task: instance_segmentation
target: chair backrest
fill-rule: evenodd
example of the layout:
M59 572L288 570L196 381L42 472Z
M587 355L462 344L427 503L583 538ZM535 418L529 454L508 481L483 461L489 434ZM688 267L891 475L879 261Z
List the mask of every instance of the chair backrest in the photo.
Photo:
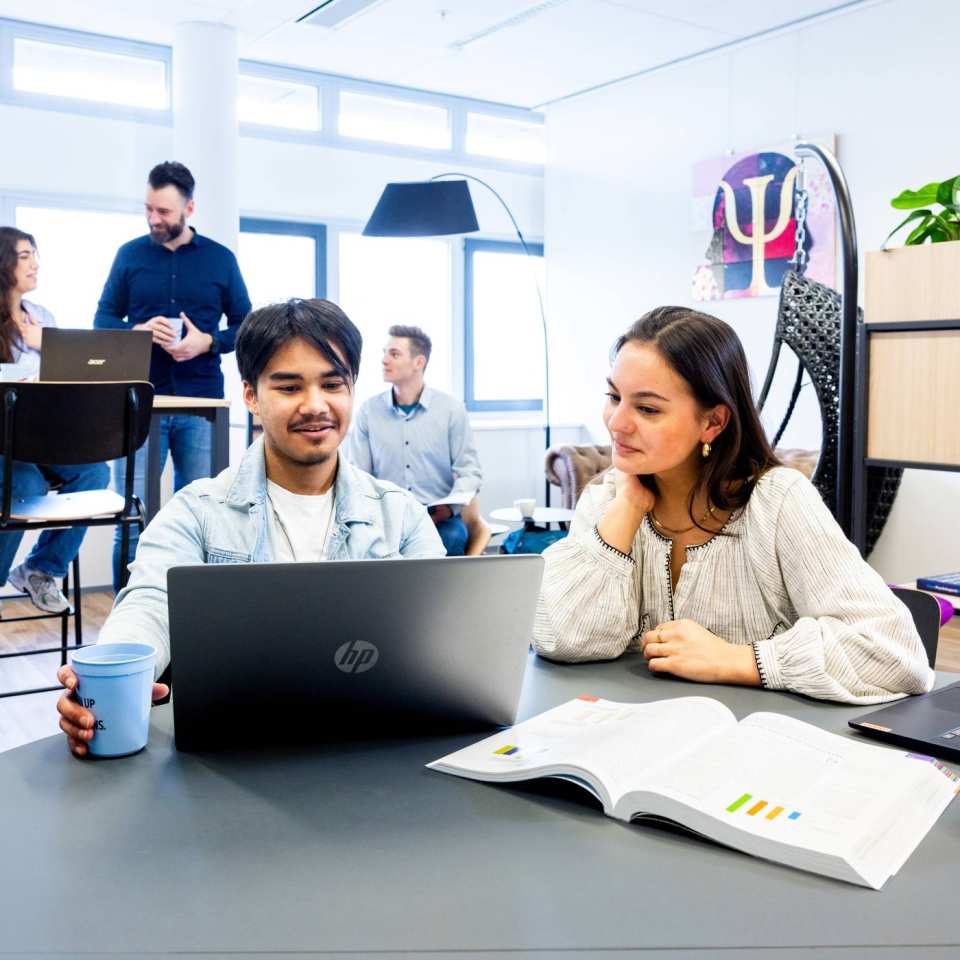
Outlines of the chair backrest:
M545 473L548 480L561 488L561 507L573 510L586 483L610 467L612 460L611 447L607 445L563 445L549 448L545 456Z
M941 607L933 596L922 591L898 587L891 587L892 592L906 605L911 614L927 655L930 668L935 666L941 619Z
M24 463L82 464L109 461L127 456L127 434L132 436L134 451L145 442L149 430L154 391L148 382L22 383L0 383L0 454Z

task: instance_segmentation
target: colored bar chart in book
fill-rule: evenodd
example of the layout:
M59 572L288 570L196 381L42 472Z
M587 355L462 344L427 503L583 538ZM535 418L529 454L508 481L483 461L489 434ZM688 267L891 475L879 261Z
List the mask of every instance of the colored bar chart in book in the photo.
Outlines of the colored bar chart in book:
M778 819L782 814L786 814L784 820L795 821L801 817L801 812L794 810L788 813L786 808L780 805L771 805L768 801L754 798L752 793L744 793L729 804L726 808L727 812L733 814L741 812L748 816L771 821Z

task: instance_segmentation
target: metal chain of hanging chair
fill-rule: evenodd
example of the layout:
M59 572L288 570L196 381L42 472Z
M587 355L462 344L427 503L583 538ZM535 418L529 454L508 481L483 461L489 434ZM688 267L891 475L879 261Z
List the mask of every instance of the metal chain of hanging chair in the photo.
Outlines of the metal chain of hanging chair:
M795 184L795 207L796 237L791 269L785 274L782 285L771 359L758 402L762 411L776 372L783 343L791 348L799 362L788 406L770 445L776 447L792 417L806 374L814 388L821 413L822 437L818 462L812 480L831 512L837 515L836 490L840 413L840 357L842 298L837 291L804 276L808 260L806 222L808 203L804 165L800 159ZM884 528L898 490L902 474L902 469L870 467L867 472L867 531L865 557L871 553ZM863 323L862 311L858 310L858 322Z

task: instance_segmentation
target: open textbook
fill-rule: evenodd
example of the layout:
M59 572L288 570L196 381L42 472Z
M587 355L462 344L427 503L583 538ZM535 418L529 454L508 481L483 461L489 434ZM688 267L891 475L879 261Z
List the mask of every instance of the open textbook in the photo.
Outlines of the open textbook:
M543 777L560 777L586 788L602 802L605 814L626 821L645 818L666 819L720 843L758 857L876 889L900 868L959 790L957 775L932 758L856 742L780 714L757 712L738 722L732 712L717 700L693 697L640 704L625 704L582 696L427 765L432 769L472 779L504 783Z

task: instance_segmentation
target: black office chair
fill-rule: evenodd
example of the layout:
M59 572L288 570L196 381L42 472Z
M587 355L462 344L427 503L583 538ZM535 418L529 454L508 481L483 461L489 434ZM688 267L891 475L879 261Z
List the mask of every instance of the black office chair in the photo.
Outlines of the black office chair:
M0 509L0 532L29 531L77 526L122 526L122 556L126 556L131 525L144 526L144 507L133 491L135 453L148 437L153 399L153 386L147 382L44 383L0 383L0 451L3 455L2 502ZM108 489L64 494L55 493L12 501L12 462L79 464L104 462L122 458L127 460L124 496ZM74 616L75 647L83 646L79 557L73 560L73 605L61 614L46 613L0 618L4 623L61 617L61 646L0 654L0 659L60 652L62 665L67 661L68 617ZM0 693L0 698L57 690L57 686ZM64 578L63 591L68 595L70 574ZM121 581L125 584L128 574L124 568Z
M941 620L941 609L934 597L925 592L908 588L891 587L892 592L906 605L911 614L927 655L930 668L935 667Z

